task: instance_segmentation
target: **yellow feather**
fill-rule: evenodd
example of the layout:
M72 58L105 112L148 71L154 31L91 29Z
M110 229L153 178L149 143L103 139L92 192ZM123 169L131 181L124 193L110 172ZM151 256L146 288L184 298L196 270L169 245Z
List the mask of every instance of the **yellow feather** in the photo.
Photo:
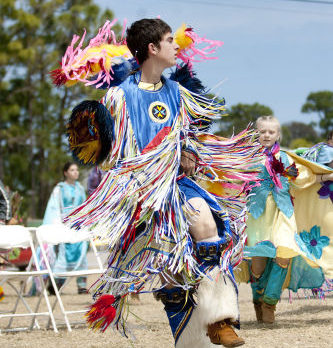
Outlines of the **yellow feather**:
M76 152L76 156L85 164L90 163L96 163L98 155L100 151L100 141L98 140L90 140L92 141L85 142L75 145L71 145L71 150L78 149L80 150Z
M103 45L89 48L81 58L70 67L73 69L75 69L86 64L86 62L93 59L98 61L101 57L105 59L105 65L107 69L110 69L112 62L112 58L121 56L125 58L129 58L132 56L127 46L125 45L113 45L105 44ZM99 63L95 63L91 65L94 73L99 72L100 70Z
M185 31L187 27L185 24L181 24L183 25L177 29L174 35L174 39L175 41L179 46L179 50L185 49L186 48L193 43L192 39L185 34Z
M76 80L67 80L65 84L65 86L70 87L74 85L79 81Z

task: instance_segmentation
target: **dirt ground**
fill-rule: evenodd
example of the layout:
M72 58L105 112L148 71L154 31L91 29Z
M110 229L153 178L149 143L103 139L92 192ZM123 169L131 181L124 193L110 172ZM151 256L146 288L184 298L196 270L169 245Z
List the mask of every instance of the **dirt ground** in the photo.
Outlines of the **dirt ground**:
M254 311L251 303L250 287L242 283L240 287L240 294L239 298L241 318L241 329L239 333L246 341L245 347L250 348L300 347L307 348L333 347L333 296L329 297L325 300L309 299L303 297L294 297L291 304L289 303L288 292L284 292L283 298L278 305L276 324L271 328L256 325ZM173 340L166 316L160 302L156 302L150 294L141 296L139 302L132 300L131 310L137 317L130 315L128 320L134 334L132 339L123 338L119 333L109 329L104 334L89 331L84 325L76 325L70 333L62 326L57 334L50 329L45 329L47 320L43 318L39 319L41 329L29 332L3 333L0 337L0 347L48 347L55 348L68 347L79 348L83 347L88 348L116 347L123 348L137 347L142 348L156 348L173 347ZM63 296L65 309L85 309L91 302L90 295L77 295L75 281L68 286ZM8 310L13 304L15 298L12 289L5 285L4 288L6 297L0 304L0 311ZM8 319L2 318L0 322L0 329L6 328ZM36 298L25 298L31 307L36 302ZM27 319L15 319L14 325L26 323ZM64 323L57 309L56 316L58 324ZM81 315L75 317L71 316L72 320L82 319ZM52 296L52 303L56 297ZM20 306L20 313L24 312ZM93 278L88 279L92 282Z

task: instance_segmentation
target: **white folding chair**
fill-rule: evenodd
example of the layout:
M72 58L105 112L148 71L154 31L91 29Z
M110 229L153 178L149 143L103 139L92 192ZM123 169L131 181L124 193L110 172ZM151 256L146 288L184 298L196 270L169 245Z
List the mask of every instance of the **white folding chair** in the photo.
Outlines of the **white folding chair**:
M70 279L74 277L85 276L97 274L102 274L104 271L103 264L98 254L95 246L89 233L85 232L72 230L61 224L57 224L53 225L43 225L37 228L36 233L37 242L41 249L43 259L50 275L50 279L56 296L55 300L52 306L53 311L58 303L66 325L69 332L72 331L70 322L68 316L70 314L81 313L85 313L88 309L76 310L65 310L61 295L62 291L67 284L67 279ZM83 270L74 270L63 272L55 272L52 270L46 255L44 244L57 245L63 243L76 243L83 241L90 241L91 246L97 261L98 268ZM55 278L64 278L66 279L63 285L58 289Z
M30 247L32 252L32 258L26 270L23 271L13 268L5 270L0 270L0 285L7 284L16 292L16 300L13 309L5 312L0 312L0 318L10 318L8 325L5 329L0 329L0 331L13 331L30 330L34 328L40 328L37 318L39 316L48 316L52 324L54 332L58 332L53 314L47 292L45 288L42 276L48 274L48 270L41 270L38 263L36 253L31 234L29 229L25 227L17 225L13 225L9 226L0 226L0 248L8 250L16 247L25 248ZM23 292L27 281L29 277L38 277L42 287L42 291L39 296L37 303L33 311L23 296ZM33 317L32 318L30 325L25 327L18 327L12 328L12 322L15 317L25 317L27 316ZM44 297L47 307L48 312L38 312L42 298ZM17 313L17 311L20 301L28 312L25 313ZM32 259L36 266L36 270L32 270ZM15 285L15 281L20 281L19 286Z

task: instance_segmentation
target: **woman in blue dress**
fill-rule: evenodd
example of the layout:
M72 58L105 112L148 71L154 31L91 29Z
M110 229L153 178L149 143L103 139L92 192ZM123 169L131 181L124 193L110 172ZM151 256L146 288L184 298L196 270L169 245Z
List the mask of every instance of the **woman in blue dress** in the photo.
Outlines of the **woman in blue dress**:
M64 165L63 171L64 177L64 181L59 183L55 186L48 202L43 221L43 224L62 224L62 218L70 213L74 209L85 201L86 197L85 191L83 187L78 181L79 173L78 167L75 163L69 162ZM53 271L56 272L61 272L73 270L82 270L87 269L87 259L86 255L88 246L88 242L80 242L71 244L68 243L60 244L58 254L54 264ZM77 277L78 294L86 293L86 277ZM58 288L62 286L65 280L64 278L57 278L56 281Z

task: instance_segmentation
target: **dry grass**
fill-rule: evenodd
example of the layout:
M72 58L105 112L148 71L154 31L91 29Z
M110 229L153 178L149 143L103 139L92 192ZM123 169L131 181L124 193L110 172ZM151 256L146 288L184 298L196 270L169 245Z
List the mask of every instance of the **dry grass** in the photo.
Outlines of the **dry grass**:
M325 301L301 298L295 298L291 304L288 301L286 291L282 300L278 305L276 325L271 328L256 325L254 314L252 306L249 286L240 285L241 336L246 340L246 347L251 348L297 347L308 348L333 347L333 297L329 297ZM151 295L141 295L140 302L132 301L132 310L140 319L133 316L129 316L129 323L132 327L133 335L132 339L123 338L118 332L108 330L103 334L89 331L85 326L78 326L70 333L62 327L57 335L51 330L35 330L31 332L23 332L4 334L0 335L0 347L49 347L59 348L63 347L92 348L117 347L121 348L136 347L141 348L145 347L156 348L173 347L173 340L166 316L160 302L156 302ZM71 282L63 297L65 306L72 308L83 308L89 305L91 300L89 295L77 295L75 283ZM0 303L0 311L7 309L14 301L13 293L9 288L5 287L6 298ZM5 327L7 319L1 319L0 324L1 329ZM26 298L31 306L37 298ZM47 321L41 318L40 323L43 329ZM60 319L60 312L55 315Z

